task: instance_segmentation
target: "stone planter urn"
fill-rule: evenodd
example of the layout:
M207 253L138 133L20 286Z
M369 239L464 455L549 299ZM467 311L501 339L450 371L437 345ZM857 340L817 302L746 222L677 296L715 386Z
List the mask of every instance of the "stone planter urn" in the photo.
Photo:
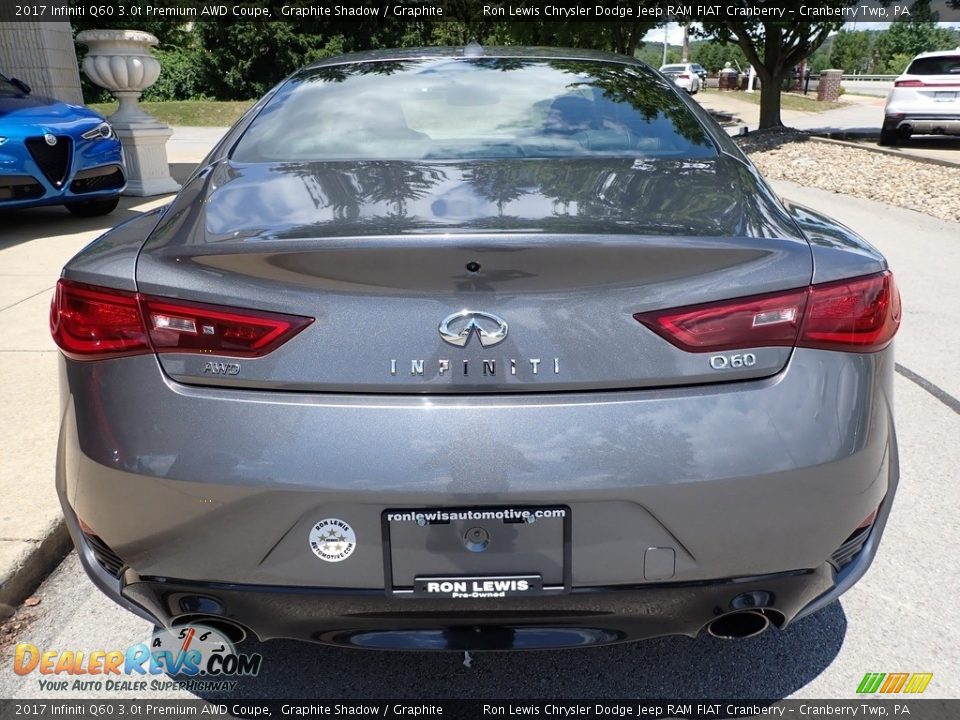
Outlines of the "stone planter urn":
M91 30L78 33L76 41L90 48L82 64L83 71L93 83L108 90L119 102L119 109L108 118L123 145L127 174L126 195L149 196L176 192L181 187L170 175L165 146L173 131L167 126L143 111L138 102L143 91L155 83L161 72L160 62L150 53L150 47L158 44L157 38L149 33L133 30Z

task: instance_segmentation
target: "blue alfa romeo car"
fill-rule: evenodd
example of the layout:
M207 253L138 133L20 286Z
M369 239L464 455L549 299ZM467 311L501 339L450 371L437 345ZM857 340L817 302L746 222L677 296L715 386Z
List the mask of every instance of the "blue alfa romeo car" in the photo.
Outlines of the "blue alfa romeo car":
M47 205L63 205L75 215L96 216L109 213L117 207L120 193L126 184L121 145L110 124L99 114L89 109L30 94L30 88L21 81L0 75L0 210Z

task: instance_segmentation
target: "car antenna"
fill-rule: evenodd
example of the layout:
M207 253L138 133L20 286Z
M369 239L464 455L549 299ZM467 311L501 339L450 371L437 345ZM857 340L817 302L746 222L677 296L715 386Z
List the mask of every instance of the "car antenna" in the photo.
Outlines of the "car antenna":
M463 53L464 57L481 57L486 55L484 48L479 44L475 38L471 38L465 47Z

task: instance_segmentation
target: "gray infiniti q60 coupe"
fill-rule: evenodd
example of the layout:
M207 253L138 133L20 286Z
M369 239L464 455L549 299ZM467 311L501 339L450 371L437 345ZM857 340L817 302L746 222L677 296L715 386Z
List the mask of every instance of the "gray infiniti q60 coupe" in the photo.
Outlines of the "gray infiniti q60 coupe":
M724 131L672 82L630 58L579 51L479 47L385 51L327 59L296 72L261 99L223 138L169 205L113 228L66 264L52 306L50 327L62 354L62 414L56 484L79 557L96 586L123 606L161 625L200 623L231 637L290 638L369 648L510 649L581 646L675 634L744 637L788 624L831 603L863 575L874 557L897 488L898 458L892 411L893 339L900 321L900 298L884 257L858 236L824 215L779 199Z

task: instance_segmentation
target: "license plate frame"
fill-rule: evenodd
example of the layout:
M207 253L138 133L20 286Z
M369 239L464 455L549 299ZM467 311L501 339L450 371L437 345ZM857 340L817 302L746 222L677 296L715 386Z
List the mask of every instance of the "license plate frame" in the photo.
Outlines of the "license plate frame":
M414 578L413 597L437 597L447 599L465 599L519 597L543 594L542 576L538 575L504 575L502 576L464 576L436 577L428 576Z
M394 508L382 510L381 517L382 541L385 592L388 596L398 598L432 598L455 599L444 592L429 592L424 585L428 582L466 582L470 589L473 582L525 580L534 586L522 591L515 589L505 591L503 595L483 596L483 600L501 597L527 597L566 594L572 591L572 515L568 505L519 505L501 506L490 506ZM416 573L412 582L395 584L394 569L394 545L392 541L390 516L426 514L439 512L458 513L534 512L545 511L563 511L562 518L541 518L535 522L551 522L562 521L561 536L561 572L562 582L548 582L544 580L545 568L526 567L521 571L451 573L447 572L430 572L428 567ZM513 520L502 520L503 524L515 524L521 528L528 523ZM423 525L440 524L444 522L436 522ZM476 600L482 598L455 598Z

